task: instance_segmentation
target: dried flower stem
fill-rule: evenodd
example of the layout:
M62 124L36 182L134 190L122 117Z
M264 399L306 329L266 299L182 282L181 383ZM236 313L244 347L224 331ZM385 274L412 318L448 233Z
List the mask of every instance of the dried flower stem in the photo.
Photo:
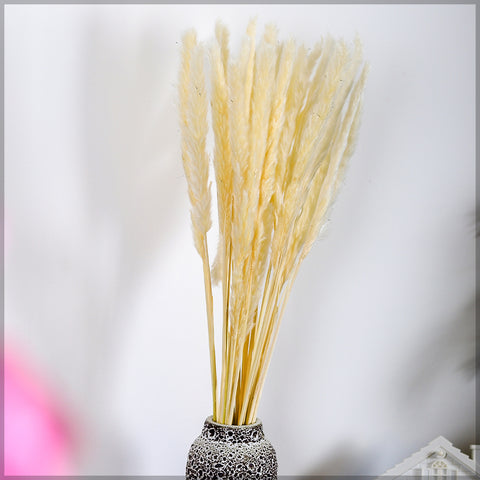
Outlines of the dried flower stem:
M211 198L208 180L209 176L209 161L205 147L208 128L207 119L207 111L208 107L203 67L203 49L197 44L195 32L190 31L185 34L183 41L182 63L179 82L181 130L182 134L182 158L188 185L188 190L191 206L191 218L195 246L202 260L203 265L208 331L212 390L213 408L215 415L217 408L217 386L214 335L213 300L207 238L207 233L211 226L210 209Z

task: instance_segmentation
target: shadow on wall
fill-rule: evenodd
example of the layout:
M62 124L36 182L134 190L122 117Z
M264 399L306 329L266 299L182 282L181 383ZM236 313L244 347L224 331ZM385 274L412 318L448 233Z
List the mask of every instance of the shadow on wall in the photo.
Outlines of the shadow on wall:
M326 458L308 470L305 474L308 478L319 478L326 479L330 478L338 480L342 478L342 476L330 474L323 475L318 472L342 472L342 475L352 478L352 476L358 475L358 472L363 472L368 471L371 464L375 462L375 457L378 452L373 452L369 455L357 448L351 443L344 441L334 447ZM362 475L362 479L369 479L366 476Z
M405 401L412 402L417 401L436 379L440 377L445 368L454 368L460 375L464 375L466 379L473 379L475 375L475 370L478 366L478 359L475 359L474 352L475 339L473 319L475 314L475 304L479 296L477 291L476 298L470 300L458 314L456 318L452 319L444 328L432 332L424 346L423 352L411 362L416 366L404 392Z
M165 251L176 225L173 204L180 202L179 195L183 191L172 179L183 182L177 139L174 78L168 74L176 71L172 54L177 45L170 45L159 29L145 32L141 37L129 38L127 33L121 36L93 18L86 36L84 56L84 138L83 175L91 243L88 248L95 256L85 270L85 297L90 313L84 324L88 353L83 360L86 387L90 393L89 403L84 408L89 430L87 434L88 451L82 452L81 468L96 474L111 473L112 465L119 474L134 463L134 459L129 458L127 443L108 421L108 387L115 361L128 304L152 258Z
M468 424L468 418L463 425L453 425L448 419L435 414L441 420L433 423L429 419L430 413L430 398L434 403L448 398L449 402L443 410L447 411L456 400L455 391L447 391L442 395L433 395L442 384L442 378L447 372L461 383L466 385L473 381L480 366L479 359L475 357L475 343L480 341L479 331L475 332L475 306L479 293L478 288L474 295L451 318L439 319L438 327L422 337L422 341L409 351L401 368L401 375L392 387L390 411L394 415L405 419L405 427L400 427L402 420L395 419L396 425L401 428L398 440L393 430L384 444L377 442L369 448L360 450L350 443L347 438L333 449L331 455L306 471L304 475L318 475L336 472L346 475L362 472L370 474L377 471L379 475L422 447L439 435L445 435L456 447L469 454L470 450L469 445L479 441L474 439L473 424ZM289 385L289 392L301 391L301 380L293 372L301 370L297 367L308 355L308 348L297 349L301 339L292 328L292 334L284 337L284 349L290 350L290 363L285 363L279 370L281 376L273 376L275 387L274 391L282 391L283 385ZM422 417L426 419L425 425L433 430L431 436L423 440L415 439L419 444L409 442L405 431L413 418L417 419ZM286 416L291 406L291 397L296 394L291 392L288 396L276 395L274 407L278 417ZM301 314L302 309L313 309L314 305L304 305L315 300L306 296L295 307L296 321L307 323L308 316ZM298 331L312 331L312 324ZM474 223L470 218L472 238L474 235ZM318 350L322 350L319 337ZM286 439L294 437L287 434ZM314 298L317 302L320 294Z
M425 400L431 393L440 382L443 376L447 374L453 375L466 383L474 382L480 365L475 346L480 339L479 330L475 331L475 310L480 291L476 285L474 294L453 317L439 322L439 329L434 329L426 336L421 349L414 355L406 359L405 371L410 372L400 392L399 404L417 405L417 409L429 410ZM470 425L459 425L453 428L446 423L439 424L438 429L450 428L450 433L440 430L435 434L446 435L453 444L464 452L469 453L471 444L479 442L475 438L474 424L473 419ZM472 215L470 220L472 236L478 237L480 233ZM455 391L446 392L446 396L453 400L455 399ZM436 398L435 403L440 402L443 398Z

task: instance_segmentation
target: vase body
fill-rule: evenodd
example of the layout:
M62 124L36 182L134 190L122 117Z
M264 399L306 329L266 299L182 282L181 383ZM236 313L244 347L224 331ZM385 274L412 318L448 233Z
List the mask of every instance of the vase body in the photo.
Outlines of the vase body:
M207 417L201 435L195 440L189 451L186 472L186 480L212 480L216 479L235 480L277 480L277 462L275 450L269 441L265 438L261 421L250 425L234 426L223 425L212 421L212 417Z

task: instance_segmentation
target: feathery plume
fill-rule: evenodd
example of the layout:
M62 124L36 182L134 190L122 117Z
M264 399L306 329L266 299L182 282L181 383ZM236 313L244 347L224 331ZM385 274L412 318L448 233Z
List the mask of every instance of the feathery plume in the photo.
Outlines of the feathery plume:
M184 170L186 176L191 207L191 217L194 242L197 251L202 259L203 267L209 341L210 362L212 386L213 409L215 416L217 407L216 366L214 335L213 301L207 239L207 233L211 226L211 197L209 181L209 160L206 150L206 140L208 129L207 117L208 103L205 84L203 49L197 42L195 33L191 31L184 35L182 47L182 61L179 79L179 98L180 120L182 139L182 155Z

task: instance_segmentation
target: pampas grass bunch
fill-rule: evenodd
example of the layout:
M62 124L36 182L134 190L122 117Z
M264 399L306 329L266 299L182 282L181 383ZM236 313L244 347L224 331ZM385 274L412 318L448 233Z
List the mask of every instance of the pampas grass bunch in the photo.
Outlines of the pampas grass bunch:
M189 31L183 36L179 82L179 103L183 163L188 186L194 242L203 264L210 357L214 421L230 425L250 424L255 422L261 394L287 300L300 265L312 246L326 220L329 209L341 183L347 161L353 153L358 130L366 72L358 39L351 48L345 42L326 37L310 50L292 41L278 41L276 27L267 25L260 40L256 43L256 23L249 24L237 57L232 58L229 49L229 33L222 24L216 24L215 39L208 49L198 43L195 32ZM212 284L213 279L221 284L222 316L221 375L218 379L215 347ZM215 261L211 265L206 234L211 227L211 181L215 178L219 236ZM213 165L214 175L210 173L210 157L206 150L209 109L214 137ZM207 99L205 58L209 59L210 95Z

